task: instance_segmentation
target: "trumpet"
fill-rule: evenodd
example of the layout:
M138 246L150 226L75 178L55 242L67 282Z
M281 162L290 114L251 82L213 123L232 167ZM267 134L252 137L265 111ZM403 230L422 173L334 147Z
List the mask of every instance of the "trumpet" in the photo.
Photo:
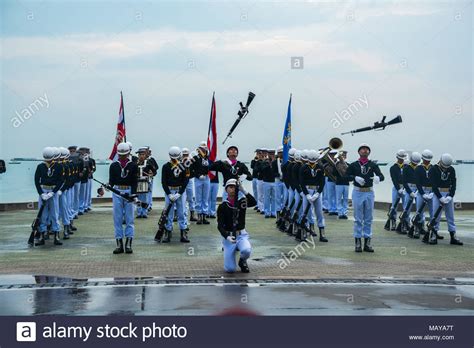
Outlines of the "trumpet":
M329 146L323 149L316 163L321 163L323 166L325 174L329 177L334 181L336 181L336 172L341 176L345 175L345 172L347 168L347 164L339 158L342 153L341 148L342 150L343 142L340 138L334 137L329 140ZM338 154L333 158L328 154L332 150L339 150Z

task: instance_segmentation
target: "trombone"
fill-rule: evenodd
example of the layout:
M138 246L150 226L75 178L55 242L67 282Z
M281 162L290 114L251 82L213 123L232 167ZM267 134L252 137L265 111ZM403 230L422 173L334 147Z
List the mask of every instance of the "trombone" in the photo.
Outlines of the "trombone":
M316 162L317 163L321 163L323 166L325 174L329 177L334 181L336 181L335 172L339 173L339 175L344 176L347 168L347 164L343 161L342 163L340 158L338 159L342 152L343 141L339 138L335 137L329 140L329 146L323 149L321 153ZM335 159L337 159L337 163L329 154L331 150L339 150L338 154L336 154Z

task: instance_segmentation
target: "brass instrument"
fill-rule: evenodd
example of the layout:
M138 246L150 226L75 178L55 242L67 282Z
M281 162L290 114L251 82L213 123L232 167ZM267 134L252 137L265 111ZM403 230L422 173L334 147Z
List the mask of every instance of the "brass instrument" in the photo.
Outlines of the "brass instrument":
M343 145L343 141L339 138L335 137L329 140L329 146L324 149L317 160L317 162L323 165L324 170L325 174L329 177L334 181L336 181L335 171L341 175L341 176L345 175L345 172L347 168L347 164L345 164L345 161L338 165L339 160L335 161L328 153L332 150L341 150ZM335 156L340 157L341 151ZM344 167L343 163L346 165Z

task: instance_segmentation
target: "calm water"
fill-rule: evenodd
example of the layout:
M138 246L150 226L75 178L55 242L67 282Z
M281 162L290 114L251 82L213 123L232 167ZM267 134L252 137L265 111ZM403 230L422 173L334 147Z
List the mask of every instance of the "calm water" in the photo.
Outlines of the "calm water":
M29 202L38 200L34 184L34 174L36 167L39 162L30 161L26 161L18 164L7 164L7 169L6 173L0 175L0 203L19 202ZM474 165L466 164L455 165L458 182L455 200L463 202L474 202ZM389 179L389 165L381 167L383 173L388 179L376 187L376 200L386 202L391 201L391 183ZM94 177L99 180L105 182L108 180L108 165L98 165ZM153 190L154 197L163 197L164 193L161 187L160 174L155 179ZM93 195L100 185L93 181ZM251 183L246 181L245 186L251 193ZM110 197L110 192L106 192L106 197ZM159 162L160 168L164 162ZM223 181L221 175L219 180ZM223 191L221 187L219 194Z

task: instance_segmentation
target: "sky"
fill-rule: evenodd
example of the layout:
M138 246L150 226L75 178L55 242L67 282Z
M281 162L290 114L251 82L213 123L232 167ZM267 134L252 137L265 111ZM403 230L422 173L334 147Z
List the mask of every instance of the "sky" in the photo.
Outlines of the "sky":
M207 136L212 93L215 92L217 109L218 153L222 158L228 145L237 144L242 159L248 160L256 147L276 147L281 144L289 97L292 93L292 146L301 149L322 148L333 136L341 137L350 159L355 159L358 145L364 142L371 146L373 159L391 160L399 148L413 151L432 150L436 158L447 151L457 159L473 159L473 121L472 48L473 42L472 1L325 1L282 1L274 2L252 1L6 1L0 2L1 32L0 70L1 88L0 158L25 157L41 157L42 147L78 145L91 147L96 158L108 158L114 141L121 92L123 90L127 135L134 147L150 145L156 158L165 159L171 145L195 149ZM384 114L389 119L401 114L404 122L381 131L340 136L341 132L368 126L381 119ZM240 101L245 101L250 90L256 94L249 113L224 146L222 142L236 117ZM304 64L298 69L291 67L295 58Z

